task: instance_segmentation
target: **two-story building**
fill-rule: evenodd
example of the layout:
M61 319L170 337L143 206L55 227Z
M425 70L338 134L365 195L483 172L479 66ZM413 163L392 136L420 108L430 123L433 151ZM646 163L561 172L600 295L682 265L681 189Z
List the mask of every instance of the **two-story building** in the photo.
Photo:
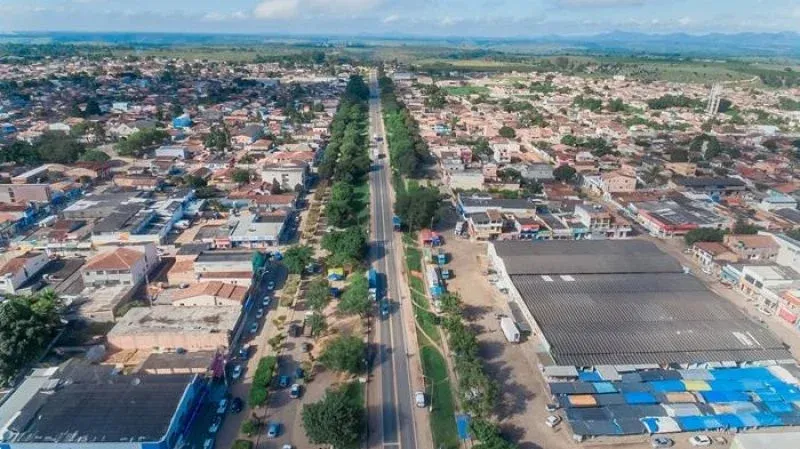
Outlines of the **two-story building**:
M81 275L85 285L111 285L118 284L136 286L144 282L149 271L158 263L159 259L155 246L151 244L137 246L121 247L105 251L91 258L81 269Z

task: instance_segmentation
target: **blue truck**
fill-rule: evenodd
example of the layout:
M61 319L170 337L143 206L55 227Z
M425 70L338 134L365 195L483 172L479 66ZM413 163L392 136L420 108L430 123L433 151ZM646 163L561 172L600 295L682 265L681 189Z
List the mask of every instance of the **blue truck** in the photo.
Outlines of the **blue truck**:
M373 300L377 301L379 299L377 294L378 286L378 273L374 268L370 268L367 274L369 293L369 297Z

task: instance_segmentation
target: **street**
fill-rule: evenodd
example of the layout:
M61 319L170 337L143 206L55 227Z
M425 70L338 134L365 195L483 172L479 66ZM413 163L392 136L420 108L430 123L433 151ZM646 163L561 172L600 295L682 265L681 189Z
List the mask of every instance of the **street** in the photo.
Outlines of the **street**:
M386 139L381 113L377 73L372 71L369 78L371 96L369 105L370 129L368 137L379 136L383 139L376 143L378 153L387 156L381 158L375 157L372 171L369 176L373 222L370 246L371 258L377 271L383 275L382 293L392 305L389 315L378 320L374 343L377 356L373 357L373 383L378 383L369 387L370 403L368 414L370 434L369 447L398 447L412 449L418 447L413 412L411 382L403 320L401 310L397 305L400 299L398 283L403 277L395 260L393 226L392 222L393 210L390 192L390 172ZM373 405L380 410L372 410Z

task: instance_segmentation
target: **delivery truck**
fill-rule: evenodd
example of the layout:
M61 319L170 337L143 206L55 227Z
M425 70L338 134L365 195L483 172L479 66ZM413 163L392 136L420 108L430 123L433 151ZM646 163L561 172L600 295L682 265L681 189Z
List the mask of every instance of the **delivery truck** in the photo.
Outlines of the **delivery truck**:
M367 273L369 293L369 297L373 300L378 301L378 296L377 292L378 290L378 277L377 272L374 268L370 268Z
M508 342L513 343L520 343L520 332L514 320L508 317L502 317L500 320L500 326Z

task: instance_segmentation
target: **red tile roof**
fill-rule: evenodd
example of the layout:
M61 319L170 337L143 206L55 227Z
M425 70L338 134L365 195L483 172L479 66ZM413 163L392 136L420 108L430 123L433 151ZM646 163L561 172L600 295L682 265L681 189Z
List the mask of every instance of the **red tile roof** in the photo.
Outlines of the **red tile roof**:
M119 248L112 251L100 254L90 259L84 267L85 270L105 270L112 269L120 270L129 269L139 260L144 257L144 253L128 248Z

